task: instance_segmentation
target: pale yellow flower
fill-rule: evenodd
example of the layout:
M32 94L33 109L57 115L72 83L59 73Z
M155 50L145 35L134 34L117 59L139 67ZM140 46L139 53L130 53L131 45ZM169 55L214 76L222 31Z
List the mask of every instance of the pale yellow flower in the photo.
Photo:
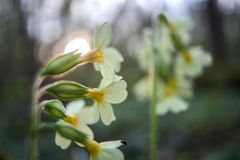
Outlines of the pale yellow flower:
M113 121L116 119L111 104L118 104L122 102L126 99L127 95L127 89L126 91L127 83L123 80L119 80L111 83L101 83L100 87L98 88L93 88L88 90L89 94L88 92L85 96L90 98L94 100L95 101L94 108L96 113L95 114L96 118L98 116L99 118L99 112L102 122L106 125L110 125L112 121Z
M114 141L110 141L99 143L93 140L89 140L85 142L84 145L90 154L90 160L124 160L124 156L122 152L116 147L118 147L124 144L126 145L126 142L120 140Z
M121 54L114 48L108 47L111 41L111 26L109 23L105 23L102 27L97 27L96 31L95 31L93 40L94 48L94 49L86 54L83 54L82 57L83 61L90 63L94 63L94 68L102 74L103 78L109 81L113 81L115 78L115 72L119 72L121 67L121 63L123 62L123 58Z
M201 47L193 47L189 49L191 50L186 50L186 51L178 55L176 62L176 69L175 67L176 74L180 75L181 76L186 76L194 78L197 77L202 74L204 68L210 66L212 63L212 58L210 54L210 53L205 52Z
M71 124L79 130L87 134L88 138L93 139L94 136L92 130L86 125L88 124L92 124L96 122L97 120L93 115L93 108L91 107L86 107L84 108L85 103L81 100L77 100L79 101L73 101L68 104L66 108L66 113L67 117L66 117L62 120L59 121L61 122ZM66 149L71 144L71 140L63 137L57 132L56 131L55 140L56 145L57 145L63 149Z
M159 100L157 104L157 114L159 115L163 115L167 113L169 111L171 111L175 113L186 110L188 108L188 104L186 100L184 99L190 98L192 95L192 91L191 86L192 86L191 82L185 79L181 78L177 77L179 78L172 78L167 81L168 82L162 83L161 88L160 86Z

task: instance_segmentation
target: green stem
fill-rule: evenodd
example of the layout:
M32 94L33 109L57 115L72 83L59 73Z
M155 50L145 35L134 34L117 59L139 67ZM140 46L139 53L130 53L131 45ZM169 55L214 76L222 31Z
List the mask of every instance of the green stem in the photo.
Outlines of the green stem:
M43 77L40 77L39 74L37 74L34 80L34 82L32 90L32 100L30 112L30 129L28 155L28 159L31 160L38 160L38 140L39 130L40 120L39 107L38 102L41 95L39 91L39 88L43 80Z
M156 100L157 96L156 94L157 90L156 79L156 65L155 58L154 54L153 54L150 66L150 74L152 82L151 84L152 84L151 102L150 111L150 160L157 160L157 126L157 122L156 105Z
M39 130L46 129L53 129L54 128L54 124L56 123L43 122L45 123L41 123L39 128L41 129Z

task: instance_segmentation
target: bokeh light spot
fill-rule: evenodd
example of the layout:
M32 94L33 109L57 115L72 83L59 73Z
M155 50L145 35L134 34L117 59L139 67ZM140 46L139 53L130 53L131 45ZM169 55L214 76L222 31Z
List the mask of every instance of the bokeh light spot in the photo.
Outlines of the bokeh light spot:
M90 47L89 43L86 39L82 38L76 38L74 39L69 42L68 43L65 48L64 51L64 53L68 53L76 50L79 50L80 53L84 53L83 54L88 52L89 50L90 52Z

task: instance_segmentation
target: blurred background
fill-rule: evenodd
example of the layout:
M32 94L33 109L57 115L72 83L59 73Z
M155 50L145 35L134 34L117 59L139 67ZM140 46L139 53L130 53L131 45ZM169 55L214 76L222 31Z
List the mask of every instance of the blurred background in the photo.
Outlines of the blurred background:
M149 149L148 123L148 103L138 102L132 93L132 86L143 74L132 55L137 38L145 27L149 27L154 16L161 12L165 13L173 20L191 19L195 23L191 34L193 38L192 44L199 44L211 52L214 59L214 65L207 69L201 77L196 80L195 89L195 95L188 110L179 114L170 113L158 119L159 127L158 131L159 159L166 160L240 160L240 52L240 0L113 0L0 0L0 71L1 75L0 82L0 160L25 160L27 151L27 141L29 122L29 110L31 85L35 73L46 60L53 55L71 49L70 43L83 45L82 51L86 52L92 45L92 37L95 27L109 21L113 27L113 38L112 45L121 51L125 59L120 73L128 83L129 98L123 103L114 107L117 119L111 126L106 127L99 123L92 126L98 141L125 139L128 143L127 147L122 147L126 160L148 160ZM63 151L54 144L55 131L45 130L41 133L40 142L40 160L86 160L88 156L85 150L73 144L68 150ZM92 65L87 65L70 74L65 79L75 80L89 86L96 87L100 81L101 77L99 73L94 71ZM48 120L48 116L43 116L43 120Z

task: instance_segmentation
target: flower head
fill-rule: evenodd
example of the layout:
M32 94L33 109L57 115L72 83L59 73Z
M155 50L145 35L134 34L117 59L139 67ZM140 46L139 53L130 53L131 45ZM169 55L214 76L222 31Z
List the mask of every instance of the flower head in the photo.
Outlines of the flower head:
M120 140L114 141L110 141L99 143L93 140L89 140L85 142L84 145L90 154L90 160L124 160L124 156L122 152L116 147L118 147L124 144L126 144L126 142Z
M59 121L61 122L58 123L65 123L70 124L75 127L79 130L83 132L88 135L88 138L93 139L93 134L92 130L85 124L92 124L96 122L98 120L92 115L93 111L93 108L91 107L85 107L84 109L84 101L80 100L76 101L73 101L68 104L66 108L66 117ZM55 143L63 149L66 149L71 144L71 140L69 139L67 139L62 136L57 132L56 131L55 139Z
M175 77L177 78L171 78L166 82L161 85L160 99L158 103L157 104L157 114L159 115L163 115L167 113L169 111L171 111L175 113L186 110L188 106L188 103L183 99L190 98L192 95L191 86L192 86L190 81L179 77Z
M119 72L121 66L119 65L123 62L123 58L121 54L114 48L108 47L111 41L111 26L109 23L105 23L102 27L97 27L96 32L95 30L93 41L94 49L86 54L82 54L82 59L86 62L90 63L94 63L94 65L95 69L101 73L103 77L109 80L110 81L114 80L115 76L115 72Z
M199 47L192 47L189 51L187 50L183 52L177 57L176 68L176 73L181 76L186 76L194 78L202 74L204 67L207 67L211 65L212 63L212 58L209 53L208 53L204 51Z
M109 125L110 123L116 119L111 104L118 104L122 102L126 99L127 95L127 93L126 89L127 85L125 81L123 80L119 80L111 83L101 83L99 88L93 88L88 90L89 94L88 92L85 96L94 100L95 101L94 108L96 112L95 111L96 114L95 115L99 117L98 111L100 114L100 116L102 120L105 125Z

